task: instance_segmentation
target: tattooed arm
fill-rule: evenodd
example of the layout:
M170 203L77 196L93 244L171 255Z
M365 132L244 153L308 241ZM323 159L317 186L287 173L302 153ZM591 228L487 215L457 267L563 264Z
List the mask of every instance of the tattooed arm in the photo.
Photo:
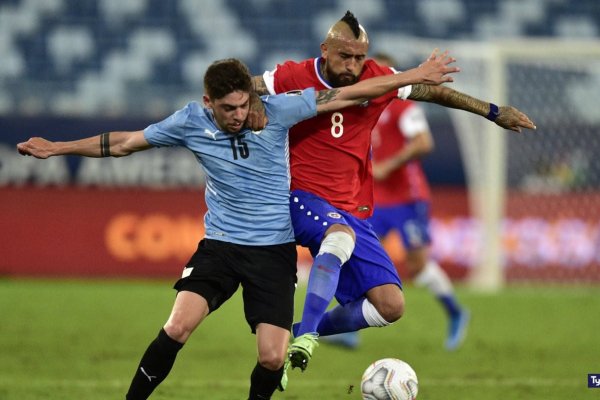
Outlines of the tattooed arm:
M422 84L417 84L412 86L412 90L408 98L414 100L435 103L446 107L464 110L484 117L488 117L498 125L506 129L521 132L521 128L536 129L532 121L523 113L511 106L502 106L498 108L497 116L490 112L494 106L490 103L486 102L444 86L434 86Z
M253 76L252 79L253 88L254 92L258 94L260 96L269 94L269 92L264 80L262 76Z
M264 106L259 96L265 95L269 94L267 87L262 76L252 76L253 91L250 95L250 106L248 116L244 125L254 131L259 131L265 128L268 122L268 120Z
M384 95L384 94L408 85L415 84L424 83L432 85L438 85L445 82L452 82L453 78L448 74L459 72L459 68L448 66L456 60L449 56L447 52L437 55L437 48L426 61L417 67L397 74L376 77L360 81L353 85L319 91L316 94L317 108L317 113L322 113L334 111L353 105L358 105L368 100Z

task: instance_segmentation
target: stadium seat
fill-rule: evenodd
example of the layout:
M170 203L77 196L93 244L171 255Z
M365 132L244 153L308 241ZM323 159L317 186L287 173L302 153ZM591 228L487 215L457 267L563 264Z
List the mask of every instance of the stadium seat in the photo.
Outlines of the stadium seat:
M31 93L36 93L41 110L60 111L75 103L74 112L93 113L103 109L103 102L123 103L122 94L130 89L159 94L168 102L180 102L181 96L197 92L206 66L213 60L228 57L239 57L247 63L253 73L259 74L285 58L299 59L319 55L319 45L329 25L349 8L355 13L373 38L382 37L397 41L410 37L470 40L482 40L524 37L597 38L600 33L600 6L596 0L583 0L576 2L541 0L423 0L418 2L403 0L344 1L340 0L308 0L301 2L277 2L273 0L232 0L227 2L186 0L167 2L159 0L100 0L96 2L75 0L13 0L0 3L0 90L3 94L3 109L19 113L17 106ZM149 108L142 100L123 104L122 114L146 115ZM103 101L84 99L98 91ZM47 92L39 93L39 88L48 88Z

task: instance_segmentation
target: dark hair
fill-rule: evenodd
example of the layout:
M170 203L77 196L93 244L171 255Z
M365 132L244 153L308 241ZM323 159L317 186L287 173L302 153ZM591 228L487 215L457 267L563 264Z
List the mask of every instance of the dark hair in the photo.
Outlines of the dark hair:
M354 34L357 40L360 36L360 28L358 20L356 18L353 13L348 10L344 16L340 21L342 21L346 23L350 28Z
M213 100L220 99L235 91L250 92L252 88L251 76L246 65L237 59L229 58L230 59L219 60L212 63L208 68L204 76L204 89L207 96Z

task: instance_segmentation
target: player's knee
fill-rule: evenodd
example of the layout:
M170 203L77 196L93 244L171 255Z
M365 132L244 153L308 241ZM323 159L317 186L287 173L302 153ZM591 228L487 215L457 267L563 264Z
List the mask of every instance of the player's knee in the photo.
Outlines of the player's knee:
M174 340L181 343L185 343L193 331L194 327L189 326L182 321L179 321L170 319L165 325L164 329L168 336Z
M324 236L326 237L330 234L336 232L342 232L346 233L351 236L352 240L355 241L356 239L356 235L354 230L351 226L342 224L332 224L326 231Z
M336 225L337 229L329 229L326 234L322 242L318 254L327 253L333 254L341 260L342 264L346 262L351 256L355 246L355 237L354 232L351 227L343 225Z
M399 320L403 316L405 308L405 303L403 293L399 288L392 292L388 291L385 296L380 296L373 300L373 305L379 317L389 324Z
M403 296L401 297L387 300L380 304L377 304L376 307L379 313L388 323L392 323L398 320L402 317L404 313L405 305Z
M260 351L258 357L258 361L261 366L269 370L274 371L279 370L283 365L285 360L286 354L285 352L280 352L273 349L265 351Z

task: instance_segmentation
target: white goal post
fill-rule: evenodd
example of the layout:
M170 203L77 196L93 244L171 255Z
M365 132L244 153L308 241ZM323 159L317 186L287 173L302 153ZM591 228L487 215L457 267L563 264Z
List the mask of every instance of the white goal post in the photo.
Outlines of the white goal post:
M494 291L503 287L507 278L506 264L513 259L507 252L507 218L538 215L549 220L561 215L591 216L597 222L600 218L600 204L586 214L576 210L580 197L582 202L590 201L580 193L598 193L600 166L593 156L600 151L600 43L592 41L522 40L495 42L445 42L414 39L388 34L371 39L377 45L376 49L384 49L399 58L405 55L414 56L413 62L421 61L435 48L450 50L461 70L451 87L467 94L502 105L510 104L526 112L537 125L539 130L522 134L505 131L483 118L458 110L451 110L449 115L458 137L468 188L471 217L478 222L480 239L476 258L469 275L471 287L485 291ZM557 178L552 170L561 168L567 158L565 170L580 170L576 160L581 153L586 160L584 177L577 181ZM521 263L525 269L538 264L538 257L527 265L527 260ZM561 202L566 205L553 209L554 205ZM528 257L520 256L517 262Z

